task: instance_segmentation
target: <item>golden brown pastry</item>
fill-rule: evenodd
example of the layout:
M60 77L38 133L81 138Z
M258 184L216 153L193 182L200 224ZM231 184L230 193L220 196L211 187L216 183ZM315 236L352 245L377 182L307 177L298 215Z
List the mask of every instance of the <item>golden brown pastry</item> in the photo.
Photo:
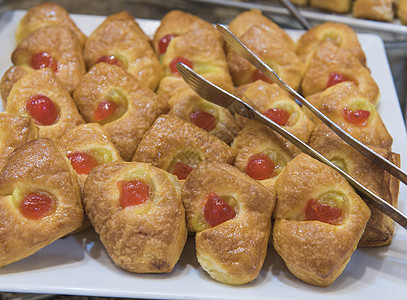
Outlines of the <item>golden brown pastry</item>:
M197 258L202 268L214 279L220 282L233 285L240 285L254 280L258 275L263 264L266 254L271 225L271 214L274 208L275 200L275 192L267 189L257 182L228 164L205 160L189 175L182 189L182 197L187 216L187 226L190 231L197 231L195 239Z
M247 174L254 179L259 180L265 186L270 189L274 189L274 184L276 179L289 161L293 158L293 154L287 150L280 137L270 128L257 122L252 121L245 126L239 133L233 142L232 147L236 152L236 157L233 165L242 172Z
M188 86L178 73L175 65L179 62L183 62L206 79L226 90L230 92L233 90L233 84L228 70L228 66L223 48L223 43L220 41L218 36L214 34L212 30L206 29L198 29L186 33L173 38L169 44L162 59L162 65L164 69L165 77L161 81L158 88L157 93L162 96L168 99L179 91L188 88Z
M379 147L387 149L391 149L393 140L386 128L379 114L375 108L353 83L348 81L337 84L320 93L307 97L307 100L341 128L355 138L366 145ZM303 108L309 117L317 124L321 124L321 121L312 114L305 108Z
M370 19L380 21L389 21L387 22L393 21L394 17L394 13L393 6L395 4L395 0L356 0L353 6L352 12L354 17L359 18Z
M153 90L156 88L163 75L163 72L157 57L154 52L145 33L140 28L134 19L127 13L127 12L124 11L107 17L103 23L96 28L86 41L83 54L86 64L89 69L98 62L105 62L121 66L138 80L140 84Z
M148 88L141 86L138 80L120 67L104 63L98 63L84 76L73 94L75 100L82 115L87 122L96 122L103 125L123 159L127 161L131 160L139 142L144 134L154 121L157 116L168 111L168 105L165 99L161 98Z
M51 68L69 92L73 91L80 79L86 72L84 61L82 55L82 48L76 36L69 27L60 25L50 25L39 28L30 34L21 41L12 54L12 62L16 65L20 65L29 67L36 69L47 67Z
M315 126L313 122L306 116L300 106L284 91L276 84L267 83L259 79L258 81L238 87L235 91L235 95L242 99L281 126L304 142L308 143L310 135ZM278 137L289 151L294 154L298 154L300 150L279 135ZM241 121L244 123L247 121Z
M176 177L160 169L144 163L136 163L116 162L97 166L90 173L85 184L84 199L86 212L109 255L118 266L128 271L138 273L162 273L171 271L181 255L187 236L185 221L185 213L182 203L180 186Z
M313 148L347 173L357 181L374 193L397 208L399 188L399 181L379 167L339 138L338 136L324 126L318 126L312 135L310 145ZM394 221L388 217L372 205L368 204L371 211L371 215L358 246L363 246L372 247L388 245L391 244L394 227ZM373 151L381 155L398 166L400 165L400 155L379 147L371 147Z
M350 52L364 65L366 65L366 58L358 39L356 32L350 26L340 23L327 22L320 24L305 32L300 38L297 43L297 54L299 55L303 62L305 62L310 54L319 46L326 41L330 41L337 46Z
M329 11L340 13L349 13L352 6L352 0L310 0L310 5L317 8Z
M24 258L36 252L42 248L76 229L83 223L83 211L78 180L75 173L66 158L49 139L40 138L28 142L16 150L10 157L0 173L0 221L2 225L0 229L0 267L9 264Z
M313 285L326 286L334 282L344 269L356 247L370 216L369 208L341 175L329 167L304 154L300 154L287 165L278 178L275 185L278 200L274 213L275 222L273 228L273 241L274 247L285 263L290 272L298 278Z
M18 44L28 35L32 32L43 26L56 25L64 25L69 27L75 34L80 42L81 46L85 44L86 37L75 24L71 19L67 11L61 6L56 3L52 2L46 2L29 9L21 20L17 28L15 35L17 44Z
M349 52L336 46L330 42L325 42L317 48L309 58L306 64L306 70L301 84L303 95L308 96L324 90L329 87L343 81L353 81L361 92L368 98L371 103L375 105L378 103L379 95L379 88L375 81L372 77L368 69L361 64L358 59Z
M244 34L240 36L240 40L252 51L267 64L280 76L283 81L297 91L300 86L301 81L304 71L304 65L296 53L285 45L283 40L280 39L271 28L264 25L252 25ZM232 50L227 52L227 57L230 73L234 83L237 86L255 81L261 79L268 82L273 82L254 66L241 56Z
M191 89L187 89L176 94L170 98L169 103L171 109L169 114L186 120L216 136L228 144L230 144L240 129L229 110L214 104L201 98Z
M205 159L228 163L231 164L234 159L235 153L226 143L204 130L184 120L174 116L166 115L162 115L156 119L154 123L144 136L138 147L133 159L135 161L150 163L154 166L161 168L175 175L180 179L185 179L191 171L194 168Z
M76 106L69 93L60 82L52 70L48 68L44 68L29 73L25 76L15 83L9 94L6 109L8 113L16 114L20 116L31 116L39 128L39 136L57 140L69 130L77 125L85 123L83 119L79 113Z
M38 127L34 123L32 118L26 117L22 117L2 112L0 114L0 171L5 164L9 156L14 150L23 145L29 141L34 139L38 137Z
M2 100L3 107L5 110L7 102L7 98L9 94L11 89L15 83L25 75L32 71L32 69L28 67L24 66L12 66L4 73L1 79L0 86L0 92Z
M397 16L399 19L402 25L407 25L407 1L405 0L399 0L397 3L396 10Z

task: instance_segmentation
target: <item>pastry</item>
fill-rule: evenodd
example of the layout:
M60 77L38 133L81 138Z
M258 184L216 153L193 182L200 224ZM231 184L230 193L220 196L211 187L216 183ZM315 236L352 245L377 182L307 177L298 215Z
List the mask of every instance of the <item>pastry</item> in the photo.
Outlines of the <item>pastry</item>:
M393 140L386 128L379 114L373 105L369 102L365 96L361 94L356 85L349 81L337 84L320 93L307 97L307 100L341 128L359 141L369 146L375 146L387 149L391 149ZM312 114L305 108L303 108L309 117L318 125L322 122L316 116Z
M324 90L329 87L343 81L353 81L356 85L362 94L366 96L372 104L376 105L378 103L379 95L379 88L370 73L368 69L361 64L358 59L349 52L336 46L330 42L325 42L317 48L309 58L306 64L306 70L301 85L303 94L305 97Z
M354 17L359 18L370 19L380 21L386 21L391 22L394 18L394 14L393 5L395 4L395 0L356 0L353 6L352 12Z
M175 175L180 179L185 179L188 175L199 163L205 159L228 163L231 164L234 159L235 153L226 143L204 130L184 120L174 116L166 115L162 115L156 119L154 123L144 136L138 147L133 159L135 161L150 163L154 166L161 168Z
M271 216L275 202L275 193L228 164L205 160L189 175L182 189L182 197L186 212L188 229L196 232L195 240L197 259L201 266L213 279L226 284L239 285L253 281L258 275L263 264L266 254L271 225Z
M28 142L14 151L0 172L0 200L1 205L0 214L0 221L2 225L0 229L0 267L9 264L24 258L36 252L42 248L76 229L83 223L83 211L78 180L75 173L65 157L49 139L39 138Z
M307 117L299 105L284 91L276 84L267 83L259 79L258 81L238 87L235 91L235 95L248 103L253 107L294 135L304 142L308 143L310 135L315 126L313 122ZM289 151L294 154L298 154L300 150L278 134L278 137ZM240 121L242 117L239 116ZM243 120L241 122L246 123Z
M98 63L84 76L74 92L73 97L82 115L87 122L96 122L102 124L110 136L111 140L116 147L123 159L127 161L131 160L139 142L144 134L154 121L157 116L168 111L168 105L165 100L146 87L141 86L138 80L120 67L106 63Z
M397 3L396 10L397 16L399 19L402 25L407 25L407 1L405 0L399 0Z
M297 91L300 85L304 70L304 65L300 59L294 51L284 44L284 42L275 32L272 28L265 25L253 25L243 34L239 38L249 49L267 64L280 76L283 81ZM263 81L272 82L272 80L268 78L254 66L237 53L230 49L227 54L227 58L230 72L234 83L237 86L255 81L262 78Z
M39 136L57 140L70 129L85 122L79 113L75 104L70 95L50 68L44 68L29 73L25 76L15 83L9 94L6 109L8 113L16 114L20 116L31 116L34 120L35 124L39 127Z
M356 32L350 27L341 23L325 22L314 27L305 32L300 38L297 43L297 54L299 55L303 62L305 62L310 54L319 46L326 41L330 41L337 46L350 52L364 65L366 65L366 58L358 39Z
M98 62L105 62L120 66L132 75L144 86L154 90L163 76L163 72L157 57L149 43L149 39L140 28L134 19L126 12L121 12L107 17L103 23L96 28L88 38L85 44L83 52L84 59L88 68L89 69Z
M164 69L165 77L161 81L158 88L157 93L167 99L169 99L179 91L188 88L188 86L178 73L176 66L179 61L186 64L201 76L229 92L233 91L233 84L228 70L228 66L223 48L223 43L220 41L218 36L213 33L213 30L205 29L197 29L175 37L171 40L162 59L162 65Z
M67 26L74 32L82 46L85 44L86 37L75 24L71 19L67 11L61 6L56 3L52 2L46 2L29 9L21 20L17 28L15 35L17 44L18 44L27 36L32 32L43 26L56 25L63 25Z
M216 136L228 144L230 144L240 129L240 128L236 123L231 113L226 109L203 99L190 89L187 89L176 94L170 98L169 103L171 108L169 114L186 120Z
M11 89L15 83L25 75L32 71L32 69L28 67L24 66L13 66L6 70L1 79L0 86L0 92L2 100L3 107L3 111L6 107L7 101L7 98L9 94Z
M138 273L170 273L180 256L186 241L187 233L185 222L185 213L182 203L180 186L176 177L160 169L147 164L134 162L115 162L96 166L90 173L86 181L84 191L84 200L86 212L108 253L116 265L128 271Z
M12 62L16 65L28 66L34 69L38 69L48 67L52 69L58 78L68 91L72 92L86 71L82 55L82 48L76 36L69 27L61 25L49 25L37 29L22 40L18 45L12 54Z
M23 145L29 141L34 139L38 137L38 127L34 123L32 118L26 117L22 117L6 113L1 111L0 116L0 171L5 164L9 156L14 150Z
M329 11L340 13L346 13L350 12L352 5L352 0L328 0L330 1L324 0L310 0L310 6Z
M370 211L368 207L342 176L334 170L304 154L301 154L289 162L276 181L275 188L278 200L274 212L275 221L273 227L273 244L276 251L281 256L290 272L298 278L308 283L319 286L326 286L334 282L344 269L356 247L370 216Z

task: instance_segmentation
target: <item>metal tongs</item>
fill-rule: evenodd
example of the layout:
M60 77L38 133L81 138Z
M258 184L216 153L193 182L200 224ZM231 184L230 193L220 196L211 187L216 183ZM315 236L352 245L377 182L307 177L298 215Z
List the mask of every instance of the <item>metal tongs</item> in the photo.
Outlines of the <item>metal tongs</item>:
M180 74L189 86L203 98L209 101L226 108L233 113L237 113L249 119L258 121L271 128L304 152L314 158L330 166L342 175L352 186L357 191L365 196L367 201L392 219L407 230L407 218L404 214L381 198L377 196L323 156L282 127L269 119L242 100L208 81L184 64L178 62L177 67ZM217 24L217 28L225 40L231 47L235 51L255 66L263 73L305 106L320 119L333 131L346 142L379 166L397 178L405 184L407 184L407 174L402 170L355 139L344 131L324 115L302 96L288 85L265 63L260 59L249 49L232 33L223 25Z

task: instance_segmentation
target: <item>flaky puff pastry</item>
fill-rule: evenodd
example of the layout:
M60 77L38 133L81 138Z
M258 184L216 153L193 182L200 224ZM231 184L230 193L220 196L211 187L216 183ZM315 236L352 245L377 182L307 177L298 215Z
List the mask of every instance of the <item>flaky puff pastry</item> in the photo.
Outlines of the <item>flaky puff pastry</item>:
M407 25L407 0L399 0L396 5L396 12L397 16L399 19L402 25Z
M233 84L229 73L228 66L223 48L223 43L219 39L218 35L211 30L207 29L198 29L186 33L173 38L169 44L162 60L162 65L164 69L165 77L161 81L158 88L157 93L168 99L176 93L181 90L188 88L188 86L180 76L175 68L178 61L185 62L196 72L201 76L229 92L233 91Z
M153 90L156 88L163 75L163 71L157 57L154 52L149 42L148 38L133 18L127 12L124 11L107 17L103 23L96 28L88 38L85 44L83 52L84 59L88 68L89 69L102 59L105 62L110 59L113 64L119 65L136 78L140 84Z
M65 25L69 27L75 34L80 42L81 46L85 44L86 37L75 24L70 17L67 11L61 6L56 3L52 2L46 2L29 9L21 20L17 28L15 35L17 44L18 44L28 35L32 32L43 26L56 25Z
M232 147L236 152L234 164L241 172L246 173L253 178L260 180L261 184L270 189L274 189L274 185L275 181L288 162L293 158L293 154L287 150L280 137L273 130L266 126L254 121L252 121L245 126L239 133L233 142ZM260 174L256 173L252 174L255 170L255 165L252 170L247 170L251 168L250 163L256 164L256 158L261 160L264 155L273 162L274 168L269 172Z
M13 66L6 70L6 71L3 75L0 82L0 94L2 99L3 109L3 110L6 108L7 100L9 94L14 84L20 79L28 73L33 71L32 68L25 66Z
M359 60L348 51L340 48L329 42L325 42L316 49L309 57L306 64L306 70L301 85L302 91L304 96L308 96L324 90L329 87L330 79L339 76L345 76L344 80L346 80L354 82L358 88L369 100L372 104L377 105L379 98L379 88L368 69L361 64Z
M29 73L18 81L16 83L11 90L7 100L6 112L22 116L29 116L34 118L36 124L39 128L39 136L57 140L69 130L85 122L79 113L75 104L69 93L60 82L52 70L48 68L44 68ZM50 100L49 106L54 108L56 119L51 123L43 123L42 119L37 117L34 113L37 109L41 109L42 105L40 103L34 107L34 111L29 110L29 103L37 103L36 97L43 98L43 95Z
M187 226L190 231L197 231L195 239L197 258L202 268L214 279L220 282L233 285L239 285L247 283L257 278L264 261L266 254L271 225L271 216L275 203L275 192L267 189L257 182L233 167L224 163L213 162L206 160L200 164L188 177L182 189L182 197L187 216ZM229 218L215 226L211 226L212 222L207 220L211 211L209 207L214 198L218 197L217 203L220 207L224 201L227 206L231 207L235 213L234 218Z
M154 121L157 116L166 112L169 108L167 102L149 89L140 85L138 80L120 67L104 63L98 63L84 76L73 94L74 99L78 106L80 112L87 122L97 122L103 125L123 159L127 161L131 160L139 142L144 134ZM106 107L104 103L109 103L117 108L108 116L98 116L96 112L101 108L102 110Z
M253 25L239 38L245 45L267 64L281 77L283 81L297 91L300 86L301 81L304 71L304 64L293 50L284 44L284 41L279 38L271 28L264 25ZM241 56L231 49L227 53L227 57L229 68L233 81L236 86L252 82L259 78L272 82L272 81L263 75L259 75L259 71L254 66Z
M373 105L368 100L358 89L352 82L342 82L331 87L320 93L307 97L307 100L341 128L359 141L369 146L375 146L383 148L390 149L392 144L393 140L386 128L379 114ZM360 124L354 124L350 123L347 116L350 116L360 110L365 111L369 114L365 122ZM321 124L321 121L305 108L303 108L307 115L317 124Z
M335 134L325 126L318 126L314 131L311 138L310 146L313 148L347 173L357 181L390 204L397 207L399 190L399 181L388 173L373 163L368 159L343 141ZM373 247L389 245L391 243L394 227L394 221L388 217L372 205L368 204L371 211L371 215L361 239L359 242L359 246ZM400 155L379 147L371 147L373 151L381 155L396 165L400 167Z
M309 119L298 104L284 91L276 84L271 84L258 79L256 82L247 84L236 88L235 95L248 103L262 113L266 113L269 109L281 109L287 111L289 114L289 118L287 122L282 125L285 129L293 134L307 144L310 136L315 126L313 122ZM294 154L298 154L300 150L278 134L278 137L289 151ZM238 115L237 119L244 124L248 121L244 119Z
M0 267L24 258L36 252L47 245L71 232L80 226L83 220L83 211L78 180L67 159L49 139L39 138L28 142L14 151L0 173L0 220L2 225L0 229ZM42 214L35 217L28 211L32 212L39 206L44 208L44 204L37 200L38 195L49 200L49 205L46 210L41 210Z
M314 27L305 32L300 38L297 43L297 47L296 51L304 63L310 54L319 46L326 41L329 41L333 43L337 46L350 52L364 65L366 64L366 58L358 39L356 32L349 26L341 23L325 22Z
M237 125L231 113L226 109L203 99L190 89L188 89L179 92L170 98L169 103L171 108L169 114L181 118L194 124L219 138L228 144L230 144L241 128Z
M310 0L310 6L329 11L340 13L345 13L350 12L352 5L352 0L328 0L330 1L324 0Z
M180 186L176 177L160 169L144 163L135 163L118 162L96 166L90 173L85 184L84 199L86 212L109 255L118 266L128 271L138 273L159 273L170 272L178 261L186 241L187 233L185 222L185 213L182 203ZM147 186L147 200L139 205L122 206L123 186L132 181L138 181Z
M15 65L19 65L31 67L35 69L47 66L52 68L58 78L69 92L72 92L86 71L85 65L82 54L82 48L77 37L68 26L60 25L50 25L41 27L24 38L16 48L12 54L12 61ZM46 59L42 61L41 57L45 55ZM50 59L49 55L54 63L48 63Z
M369 208L341 175L331 168L304 154L300 154L289 163L282 172L276 182L275 187L278 199L274 213L275 222L273 226L273 246L284 261L290 272L298 278L308 283L319 286L327 286L335 281L344 269L356 247L370 216ZM334 225L314 219L307 220L307 210L309 203L314 200L321 205L335 207L341 211L342 219Z
M393 6L396 1L394 0L356 0L353 6L352 12L354 17L359 18L370 19L380 21L389 21L387 22L393 21L394 17L394 13Z
M171 173L174 173L174 169L177 163L182 163L187 165L191 168L195 168L199 163L205 159L228 163L232 164L236 153L224 142L213 135L198 127L184 120L174 116L166 115L162 115L157 118L154 123L144 136L138 147L133 159L135 161L150 163Z
M9 156L14 150L23 145L29 141L34 139L38 137L38 127L34 123L32 118L26 117L22 117L2 112L0 114L0 171L5 164Z

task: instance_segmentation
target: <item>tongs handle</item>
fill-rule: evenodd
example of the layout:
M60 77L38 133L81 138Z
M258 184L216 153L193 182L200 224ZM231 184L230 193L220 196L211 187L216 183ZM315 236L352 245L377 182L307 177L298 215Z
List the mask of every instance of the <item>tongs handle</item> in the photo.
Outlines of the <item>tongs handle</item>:
M312 28L312 26L308 21L296 7L288 0L280 0L280 1L289 11L301 24L304 28L308 30Z
M284 82L275 72L272 68L271 68L258 57L233 34L226 26L217 23L217 28L226 42L230 45L232 49L247 60L263 73L305 106L343 140L380 167L398 179L406 185L407 185L407 175L403 170L376 153L343 130L328 118L296 91Z

